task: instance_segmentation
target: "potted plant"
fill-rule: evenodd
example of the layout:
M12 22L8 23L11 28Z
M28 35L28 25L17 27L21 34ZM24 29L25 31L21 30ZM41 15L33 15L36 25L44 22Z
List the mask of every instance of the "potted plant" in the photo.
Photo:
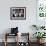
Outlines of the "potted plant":
M40 43L40 41L42 38L46 38L43 36L46 36L45 34L46 34L45 32L36 32L33 34L37 39L38 43Z

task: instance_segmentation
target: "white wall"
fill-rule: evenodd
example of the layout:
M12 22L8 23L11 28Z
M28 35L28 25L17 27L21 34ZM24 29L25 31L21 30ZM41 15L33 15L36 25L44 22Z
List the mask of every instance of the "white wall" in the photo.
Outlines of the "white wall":
M15 26L19 27L19 31L22 32L29 32L32 37L32 32L33 32L30 26L33 24L36 24L36 0L0 0L0 34L4 33L7 29L11 28L12 27L17 27ZM10 7L26 7L26 20L10 20ZM6 31L8 32L10 30Z

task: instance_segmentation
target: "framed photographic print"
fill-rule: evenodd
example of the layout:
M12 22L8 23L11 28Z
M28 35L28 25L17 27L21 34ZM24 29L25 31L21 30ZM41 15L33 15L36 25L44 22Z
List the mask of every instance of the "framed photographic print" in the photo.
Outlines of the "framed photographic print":
M26 7L11 7L10 10L10 19L13 20L25 20L26 18Z

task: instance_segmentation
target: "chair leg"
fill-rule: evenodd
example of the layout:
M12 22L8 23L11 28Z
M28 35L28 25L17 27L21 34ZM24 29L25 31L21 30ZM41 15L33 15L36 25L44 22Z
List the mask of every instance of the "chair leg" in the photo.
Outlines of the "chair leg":
M4 45L5 43L5 46L7 46L7 42L5 41Z

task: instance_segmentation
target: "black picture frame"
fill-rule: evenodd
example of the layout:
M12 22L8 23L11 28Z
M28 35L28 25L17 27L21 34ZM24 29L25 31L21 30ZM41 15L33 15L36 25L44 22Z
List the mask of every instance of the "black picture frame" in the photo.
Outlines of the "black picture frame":
M11 7L10 10L10 19L13 20L25 20L26 18L26 7Z

